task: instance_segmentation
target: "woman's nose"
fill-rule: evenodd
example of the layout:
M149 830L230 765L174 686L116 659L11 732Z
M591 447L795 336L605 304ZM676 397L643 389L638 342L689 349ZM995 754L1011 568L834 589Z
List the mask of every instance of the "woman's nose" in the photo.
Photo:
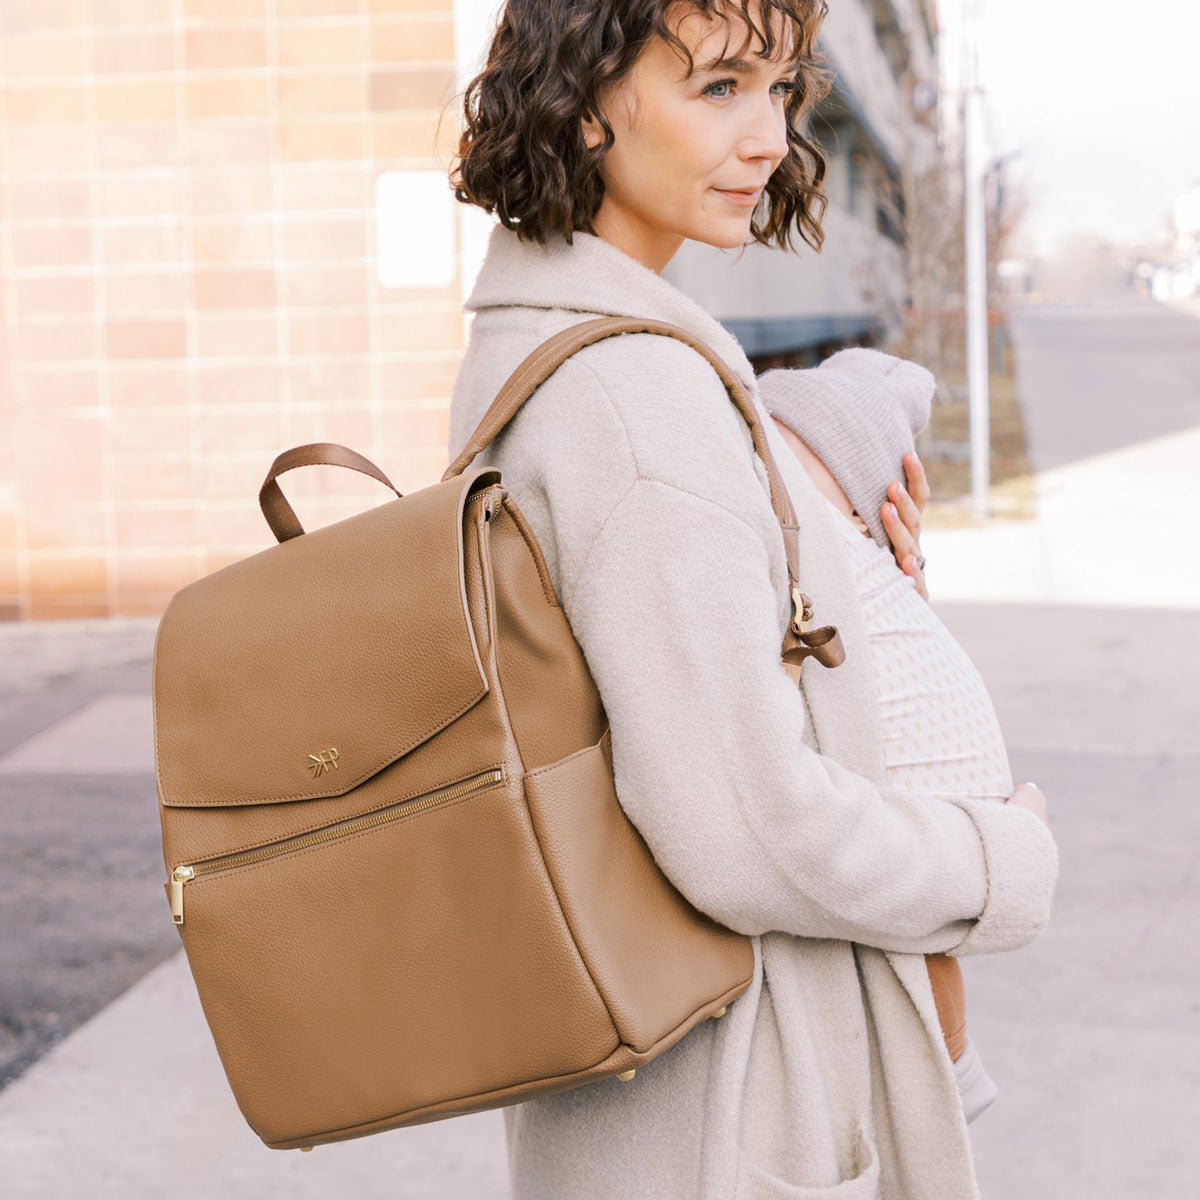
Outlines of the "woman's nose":
M789 146L786 130L786 118L782 109L769 99L754 108L748 131L743 140L742 154L747 157L765 157L776 163L781 162L788 152Z

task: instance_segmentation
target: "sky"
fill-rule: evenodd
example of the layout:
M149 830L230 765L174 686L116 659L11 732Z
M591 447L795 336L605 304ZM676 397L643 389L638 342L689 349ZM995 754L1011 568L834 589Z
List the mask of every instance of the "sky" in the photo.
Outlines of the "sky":
M1026 226L1034 253L1050 253L1070 233L1092 231L1122 241L1153 235L1164 227L1177 196L1200 179L1200 7L1191 0L1140 0L1136 3L1090 0L977 0L980 77L985 90L991 155L1023 152L1011 165L1014 178L1019 174L1032 200ZM955 36L959 25L952 10L970 0L939 0L944 36Z

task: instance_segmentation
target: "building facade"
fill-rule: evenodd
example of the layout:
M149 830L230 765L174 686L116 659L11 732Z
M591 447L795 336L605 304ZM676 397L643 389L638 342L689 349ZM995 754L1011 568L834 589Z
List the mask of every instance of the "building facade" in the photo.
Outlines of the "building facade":
M474 71L499 8L496 0L5 0L0 18L0 620L157 615L181 585L274 544L256 499L267 470L281 450L314 440L346 443L379 464L402 494L437 481L444 469L449 397L468 328L461 306L480 260L491 218L454 202L446 183L458 136L456 95ZM937 30L928 0L832 0L821 44L838 71L838 84L813 125L831 155L825 250L794 255L749 246L740 259L688 243L665 273L733 329L759 363L808 355L878 334L879 316L903 297L903 260L892 210L879 199L913 150L913 90L931 77ZM285 475L281 484L306 528L315 528L394 495L355 471L311 467Z
M817 45L835 71L834 88L813 118L812 131L829 158L825 189L829 202L824 221L825 241L819 254L805 245L795 254L752 244L740 253L687 242L663 274L698 300L738 337L756 367L814 364L843 345L880 343L906 298L902 170L937 153L936 98L938 71L936 11L928 0L832 0Z

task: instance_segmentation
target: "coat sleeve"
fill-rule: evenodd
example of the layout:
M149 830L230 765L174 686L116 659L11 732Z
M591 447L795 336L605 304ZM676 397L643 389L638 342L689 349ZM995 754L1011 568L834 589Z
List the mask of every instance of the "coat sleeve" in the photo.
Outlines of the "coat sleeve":
M561 580L563 609L588 662L611 725L615 784L620 803L669 880L699 910L744 935L778 930L805 937L847 939L889 950L967 954L1012 950L1033 940L1047 922L1057 870L1057 850L1050 830L1030 811L972 798L950 803L876 785L804 743L805 701L781 664L777 600L761 535L737 514L701 494L639 474L611 509L575 570Z

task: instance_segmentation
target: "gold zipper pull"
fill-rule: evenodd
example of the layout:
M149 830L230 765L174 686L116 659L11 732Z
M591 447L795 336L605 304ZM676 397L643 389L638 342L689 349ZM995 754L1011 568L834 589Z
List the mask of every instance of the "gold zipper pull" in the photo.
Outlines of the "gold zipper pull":
M186 865L180 865L175 868L172 874L172 878L164 884L170 905L173 924L183 925L183 885L185 881L193 878L195 873L193 867Z

